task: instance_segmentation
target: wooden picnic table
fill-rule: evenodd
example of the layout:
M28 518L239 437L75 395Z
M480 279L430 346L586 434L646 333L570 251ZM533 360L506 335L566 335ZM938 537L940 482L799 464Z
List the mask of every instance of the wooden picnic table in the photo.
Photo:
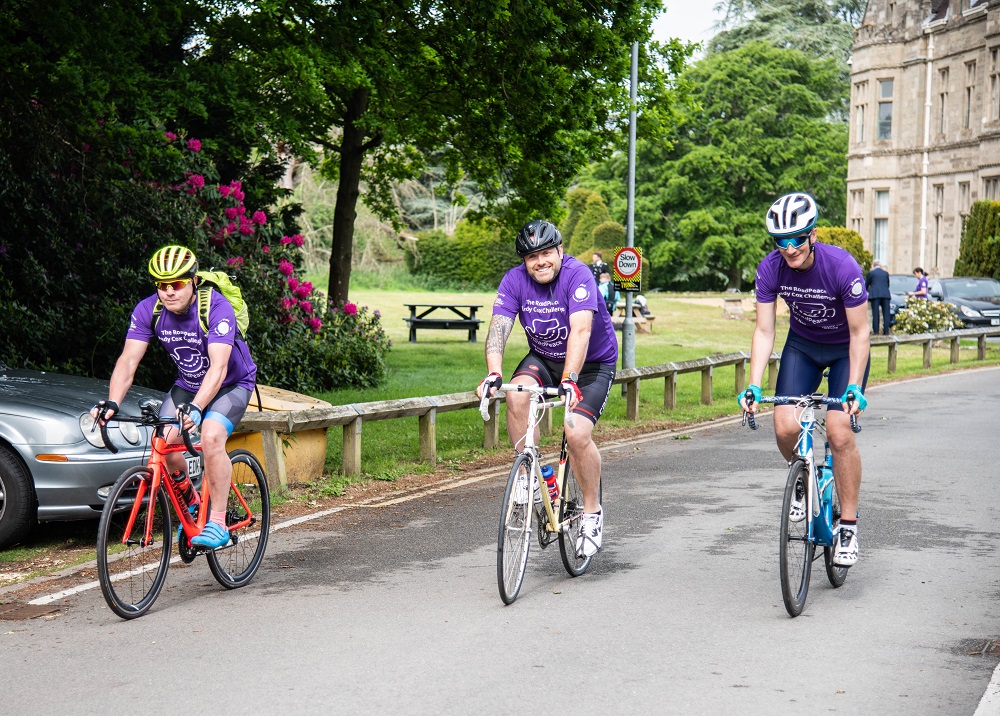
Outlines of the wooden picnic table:
M483 304L403 304L410 309L410 318L404 318L409 327L409 342L417 342L416 336L417 328L447 330L468 330L468 342L476 343L476 331L483 320L476 318L476 312Z
M652 323L655 319L655 315L649 314L643 315L640 307L637 303L633 302L632 310L636 331L643 333L652 333ZM612 316L612 322L616 329L620 330L624 322L626 302L620 299L616 305L616 311L614 316Z

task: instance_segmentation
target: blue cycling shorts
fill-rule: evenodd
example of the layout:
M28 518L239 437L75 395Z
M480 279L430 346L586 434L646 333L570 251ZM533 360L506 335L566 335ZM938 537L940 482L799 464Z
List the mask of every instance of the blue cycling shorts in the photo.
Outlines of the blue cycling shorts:
M776 395L810 395L817 391L822 381L823 371L829 369L827 396L839 398L844 394L849 383L850 372L849 343L821 344L802 337L790 330L787 337L781 356L776 384ZM870 366L870 356L861 385L862 393L866 387Z

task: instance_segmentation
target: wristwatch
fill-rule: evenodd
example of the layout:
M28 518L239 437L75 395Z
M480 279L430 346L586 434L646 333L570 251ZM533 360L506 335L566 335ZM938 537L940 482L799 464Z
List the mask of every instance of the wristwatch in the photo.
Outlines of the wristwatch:
M566 377L571 381L575 383L578 383L579 379L578 373L574 372L570 372Z

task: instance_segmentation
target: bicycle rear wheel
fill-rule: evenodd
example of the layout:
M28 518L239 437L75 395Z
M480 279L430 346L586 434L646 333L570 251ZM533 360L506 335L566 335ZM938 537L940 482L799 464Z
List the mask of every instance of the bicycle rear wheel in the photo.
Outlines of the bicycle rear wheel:
M580 521L584 511L584 500L582 491L571 468L570 462L567 458L563 499L561 504L559 517L561 525L568 524L559 534L560 553L566 571L574 577L584 574L588 569L593 559L593 555L586 557L577 556L576 544L580 526Z
M165 582L171 551L171 531L169 501L162 486L156 495L149 495L153 474L148 467L140 466L127 471L116 481L102 511L98 529L97 552L97 568L102 593L111 610L123 619L133 619L146 613L156 599ZM143 546L147 520L152 515L151 542ZM136 501L141 487L144 494L137 507ZM127 525L135 514L131 530Z
M835 589L843 585L848 574L849 568L836 565L833 561L834 547L824 547L824 561L827 575L829 581ZM836 541L836 533L839 523L841 515L841 508L838 493L834 484L832 492L831 520Z
M809 473L805 462L797 458L790 467L784 493L780 524L780 573L782 596L786 610L793 617L798 616L803 610L809 586L811 568L815 547L808 537L808 518L795 522L791 521L789 511L795 496L797 482L804 486L809 478ZM806 505L807 512L811 509L811 505Z
M531 461L529 455L521 454L516 457L510 472L502 501L497 542L497 573L499 592L504 603L509 605L516 599L524 577L531 540L531 527L530 523L532 510ZM523 500L523 504L518 504L518 500Z
M270 522L270 503L268 486L264 472L259 462L251 452L242 449L229 452L232 469L232 479L226 507L226 523L230 530L231 544L227 547L209 551L207 557L211 572L218 582L227 588L233 589L245 586L254 576L260 567L268 541Z

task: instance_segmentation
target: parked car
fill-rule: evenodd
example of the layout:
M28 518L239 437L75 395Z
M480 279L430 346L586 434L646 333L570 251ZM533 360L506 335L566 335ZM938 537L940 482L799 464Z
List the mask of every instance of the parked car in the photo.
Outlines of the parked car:
M928 292L931 298L952 304L954 310L967 328L1000 325L1000 281L990 278L954 277L952 278L933 279L930 283Z
M149 443L148 429L126 423L110 425L110 440L121 450L115 454L102 447L100 432L88 430L93 422L88 412L94 404L108 395L108 381L30 370L13 370L0 361L0 549L20 541L37 522L98 518L108 489L123 471L142 462ZM161 400L164 393L134 386L121 406L123 414L139 415L138 401L145 396Z
M915 290L917 282L917 278L912 274L890 274L890 304L889 319L890 327L895 324L898 311L905 306L908 292Z

